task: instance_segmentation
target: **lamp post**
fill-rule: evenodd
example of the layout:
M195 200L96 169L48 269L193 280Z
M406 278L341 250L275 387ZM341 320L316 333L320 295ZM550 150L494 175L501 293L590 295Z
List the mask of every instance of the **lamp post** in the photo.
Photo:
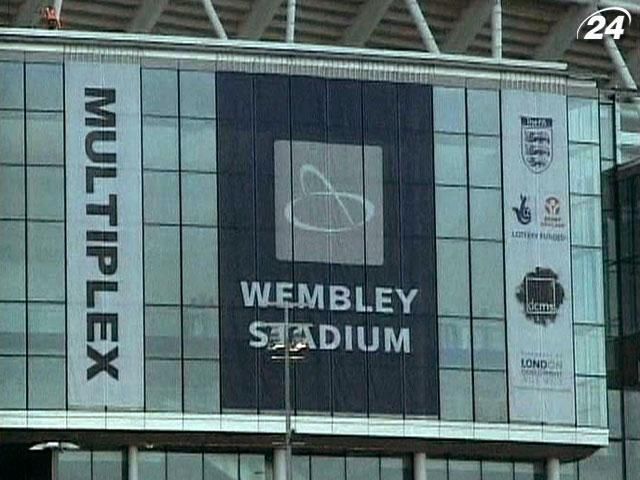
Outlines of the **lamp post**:
M304 353L308 348L308 344L300 339L295 339L291 342L290 330L289 328L290 324L289 320L290 310L296 305L288 303L276 306L283 308L284 314L284 326L282 338L282 344L276 342L269 347L272 352L276 352L283 349L285 353L281 356L272 353L271 360L284 360L284 381L285 425L285 476L286 480L292 480L292 439L291 416L291 376L290 372L291 364L291 360L300 360L304 358Z

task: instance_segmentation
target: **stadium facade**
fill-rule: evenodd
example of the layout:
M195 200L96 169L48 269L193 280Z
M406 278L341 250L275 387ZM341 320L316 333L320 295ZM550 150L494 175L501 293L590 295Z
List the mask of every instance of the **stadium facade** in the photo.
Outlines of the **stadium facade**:
M0 42L0 457L1 477L62 480L285 479L285 404L290 403L294 478L312 480L442 480L635 479L640 475L640 402L638 370L638 223L637 111L623 94L601 90L594 80L571 76L565 64L377 50L198 40L122 34L8 30ZM306 347L284 363L276 347L292 339ZM66 448L31 450L48 443Z

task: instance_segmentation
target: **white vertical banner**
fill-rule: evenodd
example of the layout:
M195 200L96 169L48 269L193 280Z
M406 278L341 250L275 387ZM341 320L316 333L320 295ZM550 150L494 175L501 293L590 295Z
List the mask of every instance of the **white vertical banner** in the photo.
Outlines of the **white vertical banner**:
M505 90L502 94L502 121L503 129L505 261L506 266L505 285L506 293L510 420L515 421L557 424L573 424L575 420L570 235L566 97L562 95Z
M140 70L138 65L68 61L65 66L67 250L68 314L68 381L69 407L74 408L141 408L143 404L143 314L141 135L140 126Z

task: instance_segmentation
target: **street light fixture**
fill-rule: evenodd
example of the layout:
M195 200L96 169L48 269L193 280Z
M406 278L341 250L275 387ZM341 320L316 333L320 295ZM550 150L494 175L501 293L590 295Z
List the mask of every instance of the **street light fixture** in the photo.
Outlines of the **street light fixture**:
M279 304L274 306L284 309L284 330L281 343L274 342L268 347L272 353L271 360L284 360L285 420L285 476L286 480L292 480L292 453L291 449L292 439L291 416L291 402L290 367L291 361L301 360L305 358L305 353L309 350L309 345L304 338L297 336L291 339L289 329L289 314L291 309L295 308L295 304L287 303L283 305Z

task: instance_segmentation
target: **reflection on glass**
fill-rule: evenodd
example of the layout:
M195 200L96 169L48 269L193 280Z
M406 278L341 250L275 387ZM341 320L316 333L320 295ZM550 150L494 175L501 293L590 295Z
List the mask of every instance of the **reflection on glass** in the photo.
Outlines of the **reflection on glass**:
M472 411L472 391L471 372L462 370L440 370L440 411L442 420L470 420L473 418Z
M22 109L24 100L23 71L23 65L20 63L6 62L0 62L0 108L5 109Z
M181 332L180 309L176 307L145 307L145 357L168 358L180 358L181 346Z
M20 166L8 166L0 165L0 218L24 218L25 212L25 197L24 174L24 168ZM2 120L0 118L0 125Z
M438 328L439 354L440 367L471 367L471 332L468 318L444 317L440 317Z
M30 303L28 309L28 349L30 354L65 355L65 309L63 304L42 304Z
M437 269L438 315L469 316L469 281L468 242L456 240L437 240Z
M48 220L64 220L64 170L60 167L27 167L27 214L29 219Z
M482 241L471 241L471 282L473 294L473 312L475 316L484 317L504 317L503 268L502 243Z
M65 297L65 266L64 223L46 223L28 222L28 293L30 300L38 300L63 301Z
M437 87L433 87L434 131L453 132L465 133L465 125L465 92L463 88Z
M452 134L434 133L434 146L435 180L437 184L460 185L466 185L467 181L466 140L464 135L456 134Z
M181 146L181 167L183 171L188 170L210 172L216 171L216 122L212 120L190 119L184 118L180 122L181 136L180 140Z
M171 304L176 305L180 303L180 248L179 227L169 227L148 226L144 228L144 262L145 302L153 304Z
M211 413L220 411L219 400L219 392L218 388L219 382L218 361L194 360L186 360L184 363L184 408L185 412L201 413Z
M26 351L26 331L25 308L24 304L18 303L0 303L0 354L24 354Z
M142 110L145 115L156 115L177 116L178 110L177 106L178 96L177 82L178 78L177 71L173 70L153 69L142 69Z
M63 109L63 88L62 65L50 63L28 63L26 66L26 106L27 110L37 110L60 111Z
M27 163L33 165L63 165L64 161L64 148L63 117L63 113L39 112L28 112L26 120L27 149L26 153Z
M57 357L30 357L28 367L29 383L28 400L30 409L65 409L65 388L66 382L65 359Z
M215 72L193 71L180 71L180 115L184 117L214 118L216 110L215 97Z
M469 133L474 134L495 135L499 135L500 129L499 95L497 90L480 90L468 89L467 94L469 126Z
M481 422L506 422L507 418L507 400L505 372L488 372L474 371L475 420Z
M205 228L182 228L183 258L183 300L186 305L216 305L218 301L218 265L217 242L217 229Z
M0 409L26 409L26 357L0 357Z
M0 231L3 233L0 236L0 263L3 267L0 271L0 300L25 300L25 294L25 223L22 221L0 221Z
M182 410L182 378L181 365L179 360L145 360L145 369L146 411L163 411L178 412Z
M455 237L468 238L467 200L467 189L463 187L452 187L436 186L436 235L439 237Z
M217 191L216 176L212 174L205 174L183 173L181 177L182 185L182 220L183 224L206 226L213 226L217 224Z
M144 168L151 168L171 170L178 170L178 123L177 118L143 117L143 162Z
M150 172L148 171L144 173L144 217L145 223L178 224L180 220L179 203L179 196L178 173L168 172Z
M20 111L0 111L0 125L3 125L0 129L0 163L7 163L20 164L24 163L24 114Z

